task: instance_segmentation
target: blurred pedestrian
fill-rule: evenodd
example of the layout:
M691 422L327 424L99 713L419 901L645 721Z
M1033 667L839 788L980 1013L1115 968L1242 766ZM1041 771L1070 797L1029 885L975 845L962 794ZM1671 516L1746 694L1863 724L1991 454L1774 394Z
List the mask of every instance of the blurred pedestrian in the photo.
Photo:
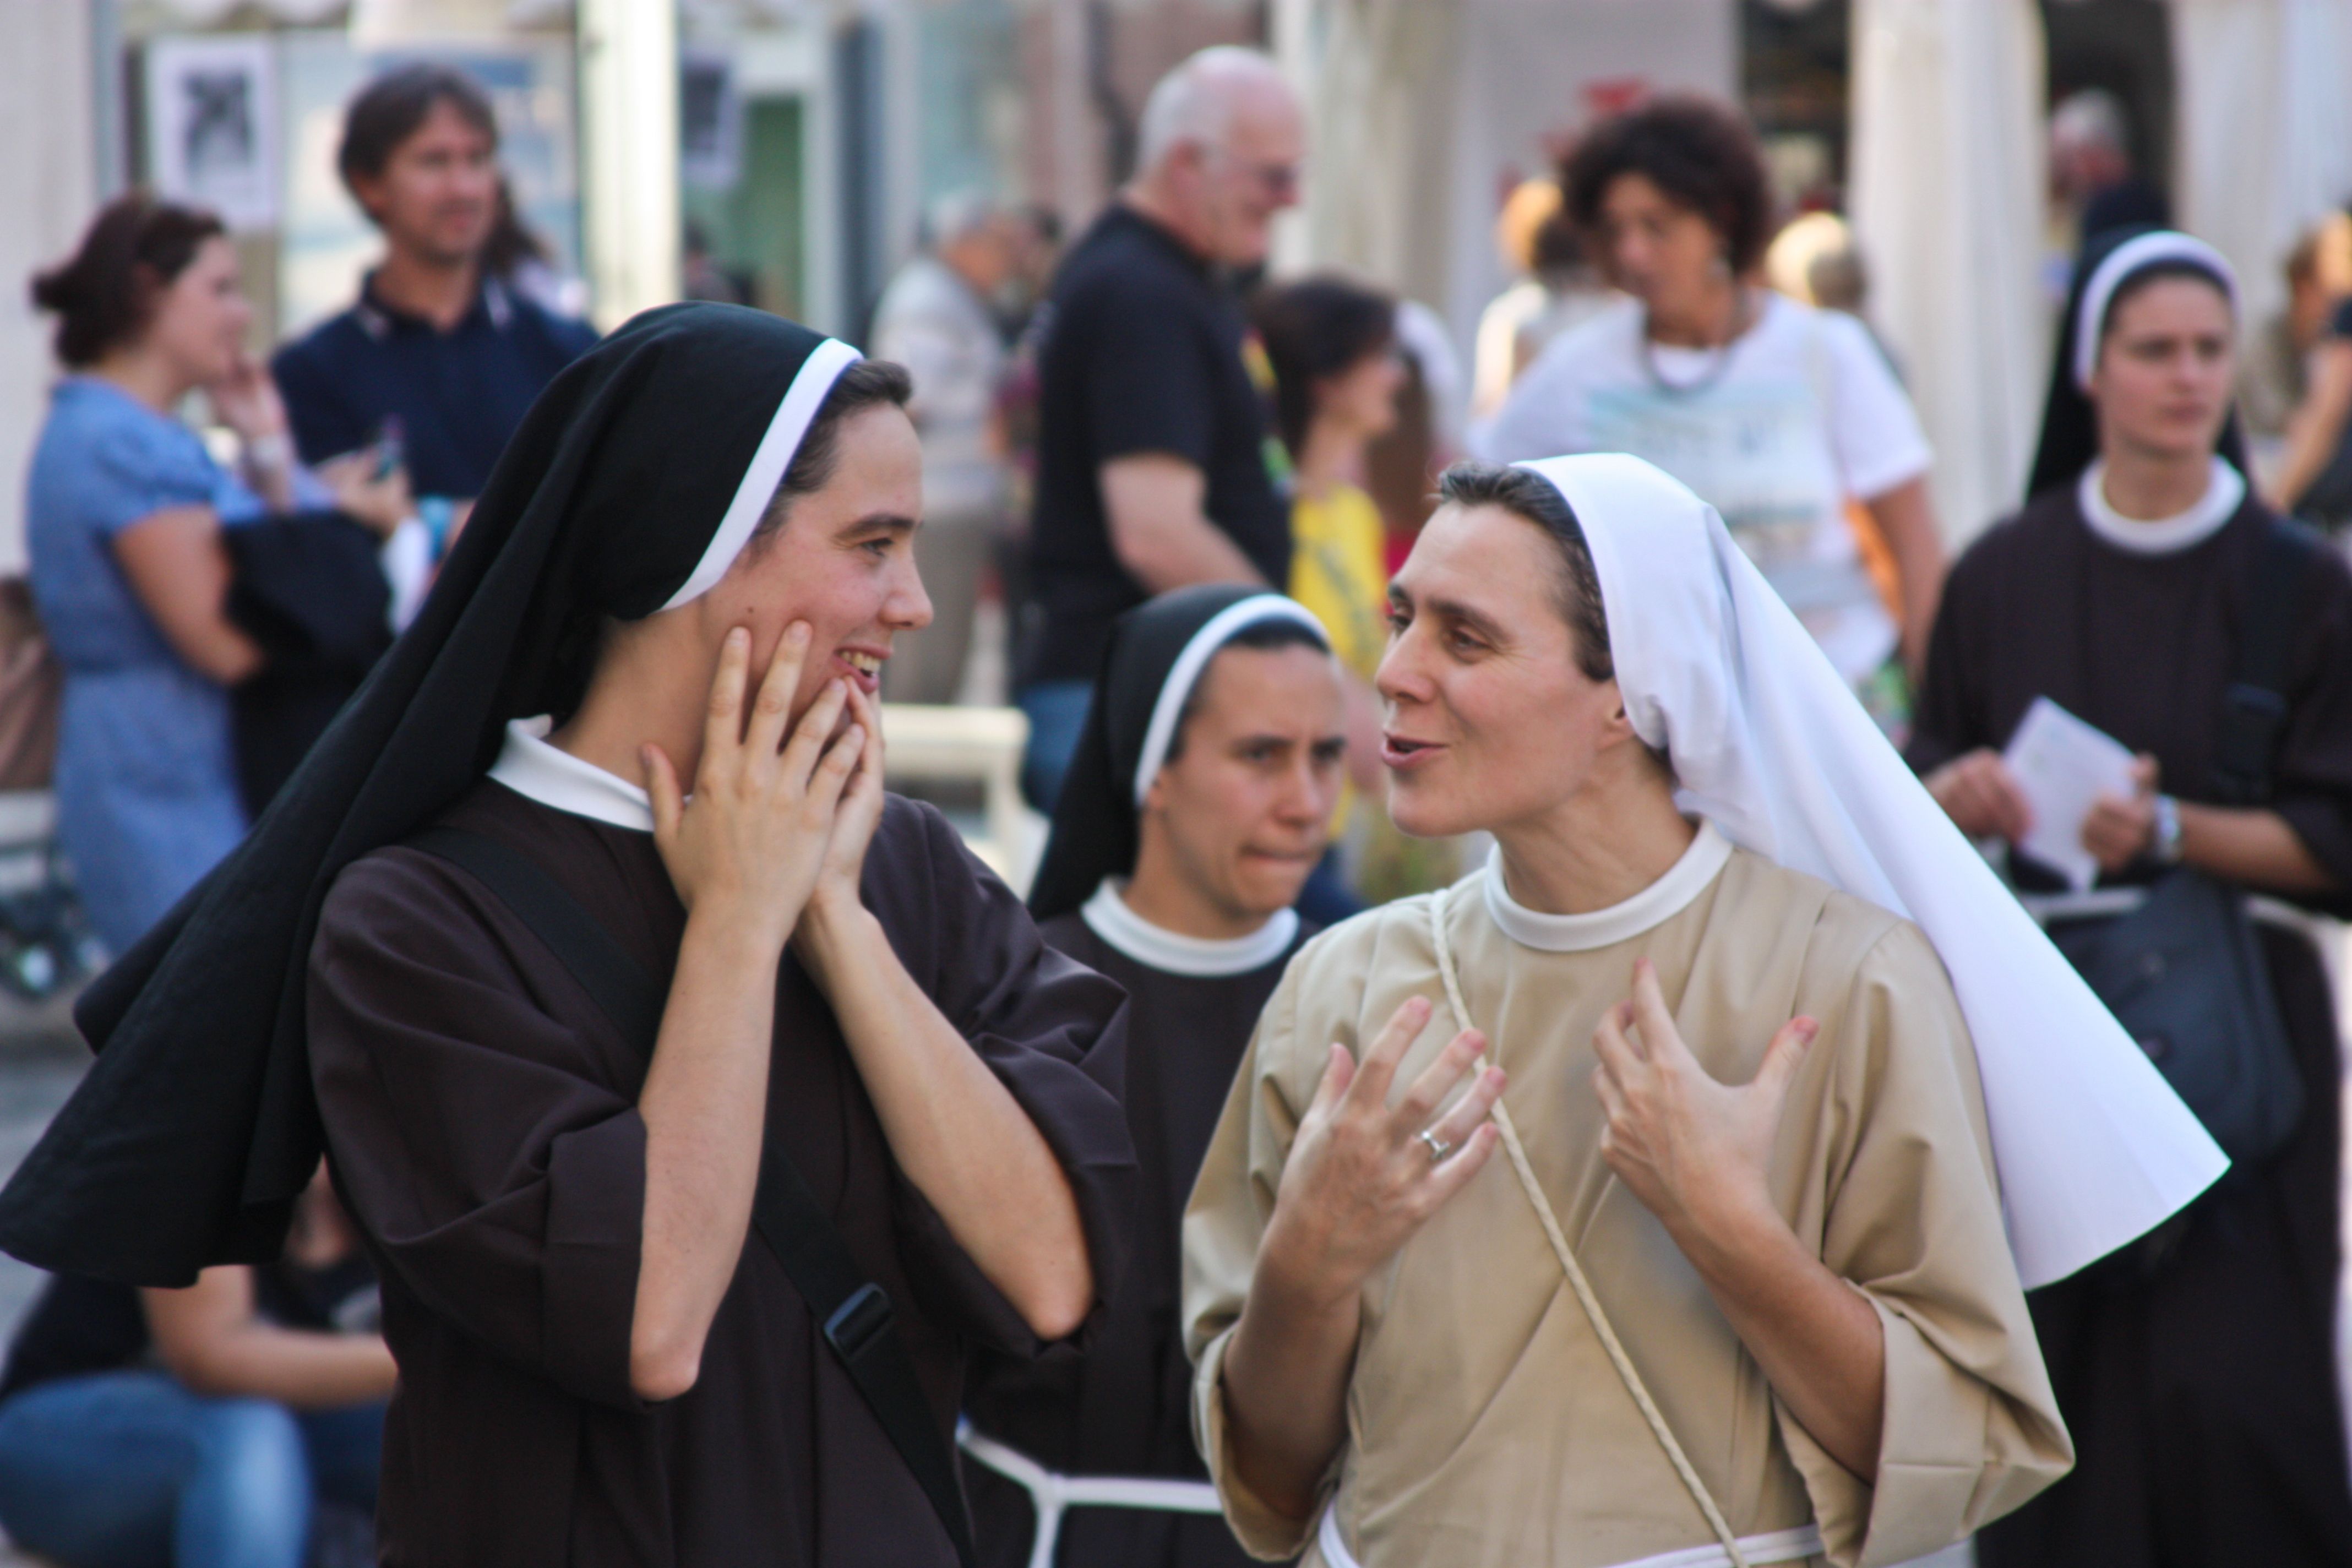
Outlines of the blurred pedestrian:
M2352 1563L2352 1504L2331 1347L2338 1267L2339 1066L2335 1005L2323 957L2293 921L2248 921L2252 894L2341 910L2352 881L2352 573L2252 495L2229 425L2238 309L2231 268L2210 246L2169 231L2117 231L2086 251L2061 335L2027 505L1975 542L1954 568L1930 657L1909 758L1963 833L2007 842L2014 879L2235 1163L2230 1173L2158 1235L2032 1296L2035 1326L2078 1458L2074 1474L1978 1541L1986 1568L2258 1563L2276 1568ZM2099 799L2078 834L2099 878L2087 904L2027 847L2038 808L2002 754L2031 707L2046 698L2138 755L2132 788Z
M18 1332L0 1384L0 1522L16 1546L68 1568L354 1568L376 1561L373 1523L385 1409L396 1368L381 1333L375 1281L322 1167L300 1200L284 1256L273 1265L210 1267L184 1289L150 1289L62 1276L51 1279Z
M2170 223L2169 198L2138 172L2132 153L2130 126L2123 101L2109 89L2095 87L2076 89L2054 105L2048 122L2052 186L2062 218L2071 230L2072 249L2076 255L2103 236L2120 228Z
M2308 393L2311 360L2326 335L2337 300L2322 279L2319 264L2322 231L2315 226L2301 235L2280 266L2286 294L2284 303L2265 321L2252 324L2242 350L2235 404L2260 470L2275 478L2293 416Z
M914 384L908 408L923 447L924 527L917 546L934 616L929 626L896 646L885 674L884 695L892 701L938 704L955 700L971 648L975 612L1009 494L1006 460L997 423L998 397L1008 357L994 306L1015 277L1016 244L1012 223L993 202L973 192L943 198L925 216L924 248L899 269L877 303L870 338L875 355L905 365Z
M1916 674L1934 615L1945 559L1925 479L1931 456L1913 407L1876 349L1853 318L1805 306L1761 286L1756 273L1769 235L1770 190L1754 133L1735 110L1696 96L1665 96L1592 128L1562 170L1570 211L1610 279L1630 297L1555 340L1521 380L1483 438L1484 455L1504 461L1601 450L1644 456L1705 498L1884 726L1898 728L1907 703L1905 667ZM1884 605L1844 513L1849 497L1863 503L1891 551L1899 578L1900 621Z
M442 540L485 483L520 417L553 376L596 339L586 323L553 313L491 268L488 250L501 234L498 130L490 100L474 79L455 68L423 63L397 68L362 89L346 111L337 168L350 194L384 238L384 258L364 279L355 304L278 352L272 362L301 456L313 463L389 439L397 441L420 504Z
M1603 310L1612 295L1588 262L1575 228L1565 215L1559 180L1548 176L1521 182L1507 201L1496 225L1496 242L1516 279L1481 312L1475 337L1471 415L1479 420L1493 416L1523 371L1554 337Z
M1036 1362L985 1361L965 1405L980 1436L967 1462L982 1563L1007 1568L1028 1563L1038 1531L1054 1529L1024 1459L1058 1475L1184 1482L1213 1507L1191 1428L1190 1367L1181 1342L1180 1228L1199 1164L1251 1034L1287 962L1317 928L1292 908L1323 852L1343 769L1339 676L1319 626L1292 600L1247 588L1202 585L1166 594L1120 618L1029 903L1050 946L1118 982L1130 998L1123 1099L1144 1185L1129 1265L1083 1354L1061 1351ZM1059 1521L1059 1568L1240 1568L1249 1561L1220 1518L1145 1507L1081 1509Z
M699 222L688 219L682 227L680 278L681 296L688 300L743 305L753 303L746 279L721 265L712 254L708 231Z
M2339 212L2317 229L2309 278L2293 299L2306 310L2323 315L2324 324L2303 359L2305 390L2285 424L2284 447L2267 493L2273 506L2340 536L2352 523L2352 217Z
M480 257L484 276L497 279L556 317L576 321L585 316L589 297L584 280L563 274L550 244L524 220L514 199L511 181L501 174L498 181L494 223Z
M410 510L402 476L369 453L310 475L295 461L283 407L268 372L243 347L253 312L238 287L236 251L213 215L132 195L101 211L71 259L34 279L35 304L57 314L56 353L68 373L58 384L33 457L26 499L31 587L66 678L55 782L59 833L94 931L120 954L241 838L247 826L227 690L264 668L264 647L230 616L231 531L305 509L338 509L388 535ZM198 389L243 447L237 469L225 468L174 412Z
M1278 585L1287 581L1290 552L1287 510L1268 464L1271 440L1262 395L1243 359L1244 315L1221 274L1264 263L1273 215L1297 202L1305 125L1296 97L1271 59L1253 50L1217 47L1183 61L1154 88L1140 121L1138 174L1073 248L1055 278L1043 349L1037 495L1030 544L1037 624L1026 639L1015 697L1032 723L1023 785L1033 803L1050 810L1083 721L1088 692L1117 616L1157 593L1203 581Z

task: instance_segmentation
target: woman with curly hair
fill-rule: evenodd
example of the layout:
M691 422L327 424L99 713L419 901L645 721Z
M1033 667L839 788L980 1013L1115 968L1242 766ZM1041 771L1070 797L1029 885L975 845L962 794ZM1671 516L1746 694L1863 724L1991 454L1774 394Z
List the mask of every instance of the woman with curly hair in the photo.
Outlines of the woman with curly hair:
M1926 484L1931 455L1908 399L1859 322L1775 295L1757 277L1773 218L1769 182L1753 132L1735 110L1700 97L1665 96L1597 125L1570 154L1560 174L1568 214L1622 302L1554 340L1520 379L1480 442L1482 456L1505 462L1575 452L1623 451L1648 458L1716 507L1737 539L1885 728L1899 725L1906 707L1905 671L1916 675L1946 564ZM1846 512L1849 500L1862 504L1896 563L1898 617L1880 597Z

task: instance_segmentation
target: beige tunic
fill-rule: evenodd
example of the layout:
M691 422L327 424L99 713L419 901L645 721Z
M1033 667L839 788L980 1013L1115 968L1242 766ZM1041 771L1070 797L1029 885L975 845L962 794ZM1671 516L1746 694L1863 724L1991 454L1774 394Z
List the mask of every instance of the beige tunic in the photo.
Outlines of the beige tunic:
M2004 1236L1973 1052L1946 973L1920 931L1893 915L1742 850L1676 910L1587 952L1540 952L1504 935L1475 875L1451 893L1446 924L1468 1007L1511 1078L1507 1095L1539 1181L1631 1357L1736 1533L1746 1537L1818 1522L1831 1563L1891 1563L1942 1547L2049 1485L2072 1461ZM1607 1359L1501 1152L1364 1287L1361 1340L1347 1398L1348 1439L1326 1484L1344 1542L1363 1567L1599 1568L1711 1543L1713 1536ZM1629 994L1634 960L1650 956L1685 1040L1719 1080L1747 1082L1777 1027L1801 1012L1822 1024L1792 1092L1771 1166L1771 1193L1801 1239L1874 1305L1885 1332L1885 1400L1880 1474L1874 1489L1840 1467L1790 1417L1664 1229L1606 1167L1590 1041L1604 1010ZM1431 997L1438 1012L1397 1078L1398 1093L1455 1032L1435 969L1425 897L1379 909L1327 932L1301 952L1266 1008L1222 1117L1184 1224L1185 1318L1195 1360L1195 1429L1236 1533L1254 1552L1325 1564L1311 1521L1277 1515L1235 1479L1230 1466L1220 1373L1284 1163L1333 1039L1359 1050L1407 996Z

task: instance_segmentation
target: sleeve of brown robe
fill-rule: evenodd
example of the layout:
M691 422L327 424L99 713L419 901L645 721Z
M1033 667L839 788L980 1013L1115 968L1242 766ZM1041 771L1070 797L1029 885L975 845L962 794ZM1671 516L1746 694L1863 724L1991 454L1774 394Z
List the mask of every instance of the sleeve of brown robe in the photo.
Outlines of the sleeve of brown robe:
M622 1408L640 1407L629 1382L629 1345L641 1245L646 1133L634 1100L642 1068L623 1080L619 1042L593 1042L557 1021L534 996L497 927L431 859L410 850L365 857L343 873L328 897L311 956L309 1012L312 1069L341 1189L401 1280L440 1317L575 1396Z
M1021 900L966 848L950 823L934 810L892 802L893 810L921 814L924 876L879 875L871 862L862 892L914 976L1036 1125L1064 1169L1077 1204L1099 1298L1121 1269L1137 1194L1137 1165L1120 1100L1126 1034L1124 992L1114 983L1045 946ZM977 1341L1011 1356L1028 1358L1045 1349L1016 1311L988 1281L911 1184L901 1181L900 1209L910 1277L926 1294L926 1306Z

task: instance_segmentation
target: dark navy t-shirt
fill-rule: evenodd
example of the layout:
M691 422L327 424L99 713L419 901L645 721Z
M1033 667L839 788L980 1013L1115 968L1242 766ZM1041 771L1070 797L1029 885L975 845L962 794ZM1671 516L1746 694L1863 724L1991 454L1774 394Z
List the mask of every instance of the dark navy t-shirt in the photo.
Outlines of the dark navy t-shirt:
M1205 514L1277 589L1287 583L1291 544L1288 510L1267 467L1268 409L1243 359L1246 324L1232 291L1162 228L1124 205L1114 205L1075 246L1057 275L1048 304L1040 362L1038 475L1032 540L1034 592L1044 619L1024 660L1024 682L1093 679L1117 616L1150 596L1117 559L1110 542L1098 475L1103 463L1155 452L1181 458L1203 471Z
M271 362L299 455L309 464L358 449L379 439L391 417L399 421L412 491L416 495L469 499L479 495L504 446L537 396L558 373L596 342L595 331L583 322L555 315L493 279L486 279L472 309L450 331L394 310L374 297L372 276L355 305L279 351Z

